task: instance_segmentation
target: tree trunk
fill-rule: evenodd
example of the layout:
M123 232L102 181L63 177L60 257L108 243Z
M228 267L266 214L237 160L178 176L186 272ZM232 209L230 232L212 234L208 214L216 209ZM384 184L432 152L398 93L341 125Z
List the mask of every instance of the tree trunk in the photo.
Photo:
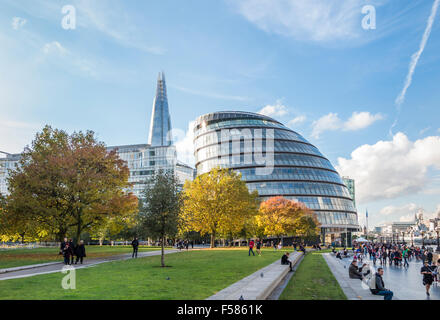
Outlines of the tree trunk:
M215 233L213 233L211 234L210 247L213 248L215 247Z
M76 232L76 237L75 244L78 245L80 241L81 231L80 225L78 224Z
M165 237L162 237L161 250L161 267L165 267L164 258L164 247Z

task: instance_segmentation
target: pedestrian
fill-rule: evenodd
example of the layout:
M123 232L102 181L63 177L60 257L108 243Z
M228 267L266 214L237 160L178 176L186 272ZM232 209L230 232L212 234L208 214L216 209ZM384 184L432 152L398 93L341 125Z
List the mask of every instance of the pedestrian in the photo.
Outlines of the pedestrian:
M74 262L74 257L75 253L74 250L75 246L72 239L73 238L69 239L69 245L72 251L70 264L72 265Z
M426 261L425 260L424 265L421 269L421 273L423 276L423 285L425 286L426 290L426 294L429 298L430 294L430 288L434 280L432 271L433 271L429 265L428 261Z
M65 240L61 242L60 247L59 255L64 255L64 249L67 243L68 243L68 239L66 238L63 239Z
M75 263L76 265L79 261L81 265L82 263L83 265L83 258L86 257L86 254L84 242L83 240L80 240L79 244L75 247L76 260Z
M71 263L71 257L73 257L73 250L69 243L70 242L67 242L63 250L64 261L65 265L70 265ZM73 261L73 258L72 259Z
M256 249L258 256L261 256L261 241L262 240L258 239L257 238Z
M383 268L381 267L380 266L377 270L375 277L371 279L370 288L372 294L384 296L384 300L392 300L393 294L394 293L390 290L385 288L385 285L382 276L384 272Z
M404 267L409 267L408 259L409 253L409 252L408 248L405 248L402 255L403 255L404 263Z
M426 258L428 262L429 265L433 264L432 263L433 258L433 254L430 249L429 251L428 249L427 255L426 253Z
M138 237L135 237L131 244L132 244L133 249L132 258L137 258L139 242L137 238Z
M253 250L254 245L254 241L252 240L250 240L249 245L249 257L252 251L253 256L255 256L255 254Z

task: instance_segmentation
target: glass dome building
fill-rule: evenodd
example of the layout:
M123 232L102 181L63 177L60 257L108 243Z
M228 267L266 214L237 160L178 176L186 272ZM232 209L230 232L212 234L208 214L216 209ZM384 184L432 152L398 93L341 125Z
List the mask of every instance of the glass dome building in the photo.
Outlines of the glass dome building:
M203 174L218 166L232 169L241 173L250 191L257 190L261 198L265 199L275 196L282 196L288 199L301 202L316 213L321 226L321 234L323 242L330 243L341 237L345 239L344 235L348 232L350 242L351 232L358 231L358 224L357 213L348 189L328 159L315 147L299 134L273 119L263 115L246 112L225 111L202 115L196 121L194 129L194 149L197 174Z

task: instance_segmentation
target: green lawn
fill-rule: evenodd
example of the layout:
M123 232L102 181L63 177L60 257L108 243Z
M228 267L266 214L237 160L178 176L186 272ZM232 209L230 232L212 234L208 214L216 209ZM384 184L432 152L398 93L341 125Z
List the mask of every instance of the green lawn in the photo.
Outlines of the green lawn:
M306 255L280 297L280 300L346 300L346 297L329 268L321 253L317 252L311 252Z
M0 250L0 269L41 263L61 261L63 260L62 256L58 254L59 252L59 248L37 248L35 249L20 249ZM106 257L114 255L122 254L131 252L132 250L131 246L90 246L86 246L86 251L87 259L94 258ZM159 247L152 247L140 246L138 252L154 250L159 250Z
M80 269L76 271L76 290L64 290L61 286L61 282L65 274L59 273L42 275L26 278L0 281L0 299L118 299L204 299L280 258L280 252L276 252L270 249L263 250L262 256L248 256L247 249L210 249L169 254L165 256L167 268L160 268L160 256L156 256L105 263L91 268Z

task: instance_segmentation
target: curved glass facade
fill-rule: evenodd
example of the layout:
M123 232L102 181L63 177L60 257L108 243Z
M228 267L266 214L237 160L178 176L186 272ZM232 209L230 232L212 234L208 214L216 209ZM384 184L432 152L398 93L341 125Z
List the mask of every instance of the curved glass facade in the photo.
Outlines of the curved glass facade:
M218 166L222 167L231 168L241 173L250 191L257 190L261 198L266 199L273 196L283 196L289 199L302 202L316 213L321 224L323 233L340 233L346 231L357 231L358 226L357 213L348 189L328 159L314 146L299 134L286 127L282 123L263 115L245 112L218 112L201 116L196 120L194 142L197 174L203 174ZM261 173L260 168L266 166L261 163L262 158L266 159L270 165L270 170Z

